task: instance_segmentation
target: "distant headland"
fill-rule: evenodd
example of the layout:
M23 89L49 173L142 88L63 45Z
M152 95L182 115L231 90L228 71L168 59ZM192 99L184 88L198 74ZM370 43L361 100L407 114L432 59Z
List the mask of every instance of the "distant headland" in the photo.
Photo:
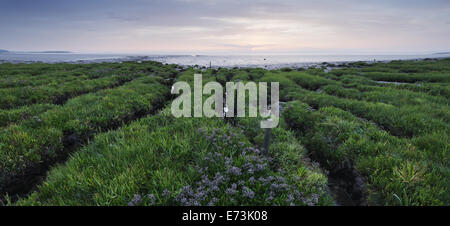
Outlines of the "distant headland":
M4 49L0 49L0 53L73 53L69 51L9 51Z
M69 51L33 51L31 52L26 52L29 53L73 53Z

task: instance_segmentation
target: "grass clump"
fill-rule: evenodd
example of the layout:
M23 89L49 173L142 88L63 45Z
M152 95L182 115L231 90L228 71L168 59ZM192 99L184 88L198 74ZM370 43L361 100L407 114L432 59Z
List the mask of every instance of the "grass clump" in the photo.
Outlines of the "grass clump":
M16 177L32 173L32 169L53 162L59 155L64 155L65 147L82 144L86 139L99 132L118 127L124 123L159 108L168 97L169 89L161 83L164 79L155 77L144 77L117 88L105 90L96 93L86 94L70 100L66 104L54 108L18 124L5 128L0 134L0 178L2 189L7 189L6 185Z
M408 140L397 138L380 129L374 124L356 117L348 112L332 107L324 107L317 111L307 111L305 104L294 102L292 107L288 107L284 115L286 121L294 122L289 127L296 129L313 158L319 160L322 166L331 171L346 168L354 168L367 179L368 203L374 205L447 205L449 200L447 191L448 179L448 172L435 170L440 168L441 163L427 158L425 153ZM301 118L308 118L314 126L304 127Z
M303 149L288 132L277 133L277 147L284 149L284 159L273 169L270 158L262 155L260 150L251 144L241 129L230 127L221 119L173 118L168 109L155 116L152 116L133 123L119 130L97 135L93 141L80 152L75 153L67 163L56 168L51 171L46 182L33 194L29 198L19 201L17 205L309 205L319 205L330 204L329 197L325 192L327 179L316 169L311 169L301 162ZM288 152L284 147L291 146Z

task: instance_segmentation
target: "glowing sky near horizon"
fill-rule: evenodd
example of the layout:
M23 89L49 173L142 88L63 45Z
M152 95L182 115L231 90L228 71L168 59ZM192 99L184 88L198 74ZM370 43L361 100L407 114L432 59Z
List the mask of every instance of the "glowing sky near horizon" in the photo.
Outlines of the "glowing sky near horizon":
M79 52L150 53L309 53L384 53L407 52L450 51L450 0L346 0L334 1L318 0L314 1L292 0L249 0L245 1L227 0L133 0L126 1L116 0L79 0L75 1L61 0L0 0L0 49L21 51L64 50Z

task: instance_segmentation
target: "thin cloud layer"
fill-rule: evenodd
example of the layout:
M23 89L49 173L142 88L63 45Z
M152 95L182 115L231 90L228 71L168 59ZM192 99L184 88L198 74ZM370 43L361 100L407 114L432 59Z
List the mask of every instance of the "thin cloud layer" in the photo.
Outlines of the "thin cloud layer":
M208 1L192 0L156 0L152 1L134 0L130 1L108 0L73 1L59 0L13 0L0 1L0 48L15 50L68 50L84 52L171 53L260 53L264 52L301 53L315 53L406 52L443 51L450 50L450 2L443 0L358 1L354 0L331 1L265 0L260 1L212 0Z

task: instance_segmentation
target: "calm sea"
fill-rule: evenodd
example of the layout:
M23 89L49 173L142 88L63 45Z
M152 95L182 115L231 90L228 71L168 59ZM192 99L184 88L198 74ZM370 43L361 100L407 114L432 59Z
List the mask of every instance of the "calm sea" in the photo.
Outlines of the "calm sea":
M226 56L198 55L135 55L113 54L86 54L64 53L0 53L0 62L11 62L15 63L26 62L45 62L49 63L68 62L75 63L98 62L115 62L131 60L138 61L152 60L170 64L189 65L210 66L217 67L264 67L268 68L289 67L298 67L325 62L333 63L363 61L383 61L400 60L450 57L450 53L446 54L410 55L230 55Z

